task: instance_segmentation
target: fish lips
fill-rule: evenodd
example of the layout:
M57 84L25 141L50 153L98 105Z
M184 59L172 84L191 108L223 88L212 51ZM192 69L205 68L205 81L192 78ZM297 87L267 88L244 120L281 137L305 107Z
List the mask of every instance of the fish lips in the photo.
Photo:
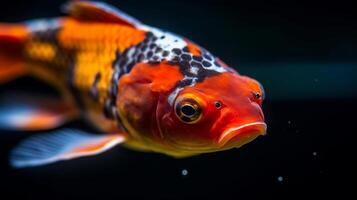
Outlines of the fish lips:
M245 144L250 142L256 138L260 135L265 135L266 133L267 127L266 123L262 122L251 122L253 123L249 123L241 125L231 127L231 126L223 131L218 140L218 145L222 148L226 149L233 148L237 148Z

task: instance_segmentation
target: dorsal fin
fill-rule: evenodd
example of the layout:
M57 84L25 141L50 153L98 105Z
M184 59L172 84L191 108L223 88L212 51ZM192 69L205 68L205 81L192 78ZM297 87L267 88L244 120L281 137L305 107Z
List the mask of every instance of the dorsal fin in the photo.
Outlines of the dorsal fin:
M126 25L136 27L141 24L141 22L127 14L116 8L112 6L102 2L76 1L72 1L68 3L63 7L64 12L77 19L88 21L95 21L113 23L117 23Z

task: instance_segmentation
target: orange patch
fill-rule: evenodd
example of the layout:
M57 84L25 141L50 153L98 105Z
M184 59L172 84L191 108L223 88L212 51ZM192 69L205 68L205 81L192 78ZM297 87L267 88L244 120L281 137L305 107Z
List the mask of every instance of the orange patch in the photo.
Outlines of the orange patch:
M25 47L25 51L27 55L31 58L36 59L43 61L51 61L55 58L56 54L56 47L52 44L43 42L33 41L34 42L29 42Z
M114 51L118 50L121 52L130 47L138 44L144 40L146 32L141 30L136 29L128 26L124 26L119 24L115 24L95 22L83 22L72 19L67 18L62 20L63 26L58 37L60 42L63 47L71 49L84 50L109 51Z
M151 83L150 87L152 91L157 92L163 92L168 91L173 88L178 81L183 79L183 76L178 67L173 66L166 63L161 63L156 66L151 66L150 64L142 63L138 63L132 70L129 74L123 77L120 81L119 85L123 85L127 84L131 82L149 82Z
M13 79L24 74L25 74L26 71L22 62L16 62L16 60L6 60L6 58L3 59L1 55L0 57L0 83L4 83Z
M22 128L25 130L44 130L52 128L63 122L63 118L59 115L55 115L52 113L43 112L39 112L30 117L29 118L25 123L21 125L21 129Z
M28 31L26 27L26 26L21 25L5 24L0 24L0 39L3 40L8 40L12 41L16 40L17 41L22 42L26 39L28 35Z
M201 54L201 52L200 47L199 47L195 44L187 40L186 39L187 47L188 49L190 53L191 53L195 56L200 56Z
M104 103L105 100L108 94L107 91L111 81L113 71L111 62L112 64L116 52L113 52L109 55L106 56L102 54L97 54L89 52L80 52L77 56L77 61L75 69L75 75L74 82L76 86L84 91L89 91L92 87L95 80L96 74L99 73L101 78L97 83L96 87L98 92L99 98L99 103ZM87 59L84 57L91 57L91 59ZM98 58L97 60L94 58Z

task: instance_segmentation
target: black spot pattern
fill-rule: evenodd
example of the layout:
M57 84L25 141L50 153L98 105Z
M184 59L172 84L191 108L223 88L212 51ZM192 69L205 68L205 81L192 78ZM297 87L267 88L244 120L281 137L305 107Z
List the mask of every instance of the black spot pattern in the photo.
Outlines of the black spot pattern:
M165 34L157 36L151 32L147 32L146 37L143 42L135 46L130 47L121 53L118 52L115 60L113 63L114 72L112 78L112 85L113 85L109 91L110 97L106 102L105 111L107 117L114 118L119 115L116 112L117 86L119 80L121 76L129 72L136 63L144 62L154 66L166 60L169 64L179 66L181 72L185 78L177 83L176 88L183 88L202 81L209 76L213 76L225 70L218 63L214 63L215 58L207 51L201 48L202 56L195 56L190 53L188 47L179 48L173 47L168 49L166 45L160 45L159 41L169 38ZM180 42L176 39L170 41L176 43Z
M188 61L192 60L191 59L191 56L188 54L182 54L181 57L181 59Z
M37 60L37 59L30 56L28 58L33 61L42 64L53 67L62 68L67 67L73 63L74 55L77 55L72 51L74 50L70 50L63 48L58 40L58 34L61 28L59 27L47 27L49 28L38 30L33 30L29 39L29 42L35 41L43 43L47 43L52 45L54 46L55 54L54 58L50 61ZM25 57L29 56L25 53Z
M162 54L163 57L167 57L169 54L169 52L168 51L164 51Z
M99 94L98 90L97 85L101 78L101 74L98 72L95 77L95 80L94 80L91 88L89 92L89 94L94 100L98 100L99 96Z
M159 53L163 51L163 49L159 47L158 47L155 49L155 53Z
M172 49L172 52L176 54L176 55L180 55L181 54L181 50L177 48L173 48L175 49Z
M210 62L204 61L202 63L204 67L210 67L212 64Z
M201 62L203 59L203 57L199 56L193 56L193 59L196 61Z
M179 64L181 71L184 76L184 79L178 82L175 87L176 90L187 86L191 86L204 80L208 77L213 76L225 71L221 65L214 61L215 59L209 52L204 49L201 49L203 56L192 56L188 53L183 53L180 57L176 57L168 63L175 64ZM183 52L188 52L187 46L183 50ZM175 50L175 54L179 52L178 50Z

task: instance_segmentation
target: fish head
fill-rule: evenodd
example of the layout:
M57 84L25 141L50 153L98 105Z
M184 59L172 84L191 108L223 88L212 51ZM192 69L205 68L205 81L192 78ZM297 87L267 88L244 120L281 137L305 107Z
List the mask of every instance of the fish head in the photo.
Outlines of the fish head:
M159 128L164 140L170 145L176 149L195 154L218 151L228 149L239 147L253 140L260 135L265 135L267 127L264 121L264 116L262 110L262 105L264 97L264 91L262 86L254 79L231 72L225 72L207 78L203 81L192 86L183 88L177 95L172 105L162 106L157 117Z

